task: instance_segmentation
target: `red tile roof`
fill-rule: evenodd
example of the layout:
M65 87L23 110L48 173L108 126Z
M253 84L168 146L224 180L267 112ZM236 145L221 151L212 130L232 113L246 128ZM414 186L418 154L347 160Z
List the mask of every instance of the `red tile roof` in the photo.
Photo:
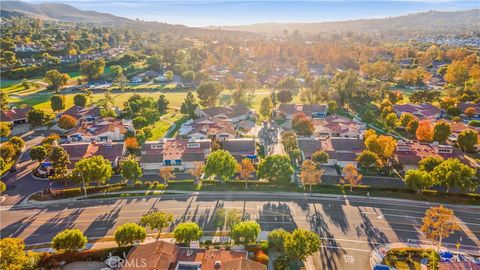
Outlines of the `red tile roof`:
M31 109L30 107L27 107L23 108L16 108L8 110L1 110L0 113L0 121L3 122L11 122L26 119L28 113Z

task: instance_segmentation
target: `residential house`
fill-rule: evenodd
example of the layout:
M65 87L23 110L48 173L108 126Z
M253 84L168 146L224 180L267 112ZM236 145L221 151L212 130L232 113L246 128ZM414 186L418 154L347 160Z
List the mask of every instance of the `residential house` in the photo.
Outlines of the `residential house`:
M329 156L328 162L324 165L337 165L344 168L348 164L352 164L357 167L357 157L365 148L363 139L357 138L341 138L339 137L335 138L330 137L326 138L298 138L297 140L298 146L302 152L302 159L310 159L314 152L324 150Z
M206 138L221 140L228 138L234 138L237 136L237 132L235 129L235 125L231 122L221 118L206 117L197 119L193 120L190 120L183 124L179 130L179 135L183 138L194 139L208 139Z
M409 104L404 104L394 105L393 109L399 118L400 117L402 113L410 113L417 117L418 119L422 120L426 119L433 120L440 119L443 115L444 112L440 109L433 105L429 103L425 103L419 104L407 103Z
M319 137L333 137L356 138L362 138L364 133L366 129L366 125L358 120L352 119L342 116L334 114L335 115L330 115L324 118L316 119L313 120L314 129L314 136Z
M466 130L470 130L476 132L477 134L477 143L475 146L476 151L480 151L480 128L478 127L474 127L466 124L462 122L454 122L449 120L445 120L443 119L437 122L444 122L449 124L450 126L450 131L451 133L448 138L448 142L452 144L456 144L460 133Z
M234 157L239 161L245 158L255 159L257 158L256 145L256 138L236 138L234 139L226 139L221 142L222 149L228 151Z
M26 123L27 121L27 117L28 113L31 109L31 107L25 107L23 108L14 108L6 110L0 110L0 121L3 122L7 122L13 124L17 124Z
M461 112L465 115L464 113L467 108L472 108L474 109L474 113L472 117L473 118L480 118L480 103L467 102L464 102L457 104L457 108L459 108Z
M291 104L283 103L279 105L279 108L275 112L275 116L287 119L287 120L291 120L295 114L300 113L304 113L308 117L313 119L320 118L325 118L327 115L328 105L324 104Z
M69 141L72 142L81 141L85 142L98 141L96 142L105 141L124 141L126 134L129 131L133 133L136 132L130 122L126 122L122 120L106 119L102 121L88 122L84 122L79 125L68 132L66 135Z
M77 106L73 106L71 107L60 114L57 116L59 117L64 114L72 116L80 122L87 121L89 122L97 120L100 116L100 108L95 106L87 107Z
M168 138L163 138L158 141L148 141L142 146L140 164L144 170L157 170L164 166L171 166L176 169L183 170L194 168L195 162L200 162L204 163L211 150L211 139L190 139Z
M180 247L175 244L163 241L155 241L151 243L138 245L132 248L125 259L126 262L142 262L141 269L150 270L218 270L266 270L268 266L248 259L248 253L243 250L239 251L231 250L207 249L198 247L198 244L194 244L189 247ZM119 269L124 270L131 270L138 269L138 265L132 263L125 264Z
M84 158L86 158L99 155L110 161L113 167L118 166L118 163L124 154L126 149L123 142L114 142L108 141L100 143L96 142L79 142L63 144L60 145L66 152L69 156L70 164L67 166L72 170L77 162ZM49 166L52 163L47 159L42 165L44 168Z
M395 157L398 162L404 166L404 172L413 169L418 169L418 165L421 160L427 157L440 157L444 159L453 158L457 158L461 161L466 164L470 164L461 150L451 145L443 145L436 143L423 143L408 141L398 141L396 151Z
M255 111L243 105L237 105L233 106L219 107L214 107L203 109L197 107L195 112L196 116L201 118L206 117L218 118L228 120L235 124L242 120L251 119L255 119L256 115Z

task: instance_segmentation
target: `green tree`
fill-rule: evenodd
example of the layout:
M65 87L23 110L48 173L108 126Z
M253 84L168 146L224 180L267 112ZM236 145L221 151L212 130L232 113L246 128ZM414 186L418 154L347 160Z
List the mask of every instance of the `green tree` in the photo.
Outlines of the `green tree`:
M65 109L65 96L61 95L54 95L50 98L51 106L52 110L55 111L60 111Z
M101 58L100 59L90 60L83 60L80 64L80 70L81 74L87 78L87 80L91 82L91 81L99 79L102 74L104 73L105 65L105 60Z
M410 113L402 113L399 120L399 125L405 128L407 127L410 122L411 121L417 118L412 114Z
M4 193L6 190L6 184L0 181L0 194ZM1 171L4 167L5 163L1 157L0 159L0 169Z
M33 146L30 150L29 155L31 159L39 162L43 161L48 155L48 153L45 147L41 146Z
M259 178L268 180L271 184L289 184L291 181L291 177L294 171L290 163L289 157L284 155L270 155L272 156L267 156L267 158L261 161L257 170Z
M45 82L49 83L49 87L56 92L67 83L70 78L70 76L69 75L65 73L61 73L57 70L53 69L46 72L44 80L45 80Z
M291 91L287 90L282 90L278 92L277 92L276 96L277 100L281 103L288 103L292 101L293 99Z
M203 234L203 232L199 225L193 222L185 222L177 225L173 232L175 240L179 243L190 243L188 242L199 240Z
M293 130L295 130L298 135L305 136L310 136L312 135L314 130L314 126L312 120L307 117L302 113L298 113L300 114L295 114L292 120L292 126Z
M284 248L286 256L293 260L298 261L305 261L307 257L318 251L320 247L320 240L317 234L313 232L301 229L295 229L290 236L285 239Z
M455 158L451 158L444 161L439 165L435 167L431 173L433 180L437 183L447 188L447 194L452 188L459 187L466 191L474 189L478 184L473 179L474 174L475 176L476 171L472 168L464 164L459 160Z
M102 156L91 156L93 157L83 158L75 164L72 174L75 178L76 176L79 181L84 181L86 185L90 185L93 182L104 184L112 177L113 173L112 166L110 162Z
M393 113L390 113L386 116L385 121L386 125L393 129L394 128L396 127L398 121L398 117L397 117L396 113L392 112Z
M198 86L197 91L197 95L200 100L200 104L204 107L206 107L206 108L215 106L218 98L223 90L221 84L217 82L213 81L205 81L207 82L203 82Z
M216 150L208 156L206 165L205 169L205 173L207 177L213 176L218 177L224 181L228 180L234 175L236 168L236 161L234 157L227 151L223 150Z
M121 173L124 178L130 180L134 182L138 180L143 175L142 170L137 160L133 159L128 159L124 161L123 161L121 165Z
M283 132L281 135L281 143L283 144L284 148L287 153L291 151L296 148L297 148L297 137L295 132L291 131L286 131L288 132Z
M470 152L474 151L475 147L475 146L478 142L477 137L477 132L476 132L472 130L463 130L459 135L457 141L460 148L464 151Z
M6 91L2 90L0 90L0 109L3 110L7 110L9 107L8 97L8 93Z
M349 105L354 92L357 90L359 83L359 78L358 73L352 70L348 70L348 71L336 73L332 81L332 87L339 96L339 102L342 106L346 104Z
M143 241L146 237L146 230L145 228L134 223L125 223L117 228L114 235L115 241L116 241L118 246L123 247L133 245Z
M174 76L173 72L169 70L170 71L166 71L164 75L168 81L172 81L173 80L173 76Z
M87 102L87 98L85 94L76 94L74 97L74 105L77 106L85 107Z
M160 237L162 229L167 227L172 223L173 219L173 215L161 212L154 212L152 213L146 214L141 218L140 223L141 226L147 226L152 230L157 230L158 232L157 237L157 241Z
M439 157L434 156L430 156L422 159L419 163L419 169L423 171L430 172L434 170L434 168L441 164L444 160L443 158L439 156Z
M195 78L195 74L194 71L190 70L186 71L185 70L182 74L182 77L185 82L189 83L193 82Z
M28 258L24 250L25 245L22 239L16 238L4 238L0 240L0 252L1 256L0 263L0 269L11 270L20 270L24 269L23 267L27 262Z
M373 152L368 150L364 150L357 158L358 164L363 167L368 169L372 168L378 164L380 159L377 154Z
M8 143L2 143L4 144L0 145L0 157L6 162L10 162L15 156L17 152L14 145L10 143L6 142Z
M260 226L257 222L253 221L244 221L235 225L232 230L230 234L232 238L236 244L251 244L255 243L258 236L261 230Z
M438 122L440 123L436 123L434 127L434 141L436 141L440 143L445 143L448 137L451 133L450 126L448 123L442 122Z
M323 164L328 163L329 156L328 153L323 150L320 150L313 153L311 158L315 163L319 164Z
M137 130L141 129L147 126L148 124L148 122L145 117L140 116L135 118L132 121L133 127Z
M167 112L169 103L170 102L166 99L165 95L160 95L158 100L157 101L157 107L160 114L165 114Z
M260 113L264 118L269 119L272 111L273 105L270 98L268 97L264 97L261 102L260 109Z
M0 137L8 137L10 135L11 131L11 127L10 123L4 122L0 122Z
M16 136L13 136L7 141L14 146L17 153L19 152L24 148L25 144L24 140L20 137Z
M226 226L227 230L232 230L236 224L240 223L242 220L242 216L241 212L237 209L232 209L226 212Z
M77 251L84 248L87 242L87 239L81 231L77 229L67 229L57 234L52 240L51 244L54 249L58 251L65 252L70 252Z
M191 118L195 118L195 111L198 106L197 100L196 99L192 92L188 92L183 104L181 106L181 110L180 108L181 113L189 115Z
M431 187L434 183L432 179L432 178L428 172L421 170L408 170L405 176L405 181L408 188L416 191L419 193L427 188Z
M73 117L69 115L65 114L61 116L58 122L60 128L65 129L70 129L76 126L77 124L77 120Z
M57 146L52 148L50 156L50 160L54 171L54 175L53 178L56 179L62 179L66 181L66 177L68 173L68 169L67 167L70 163L69 156L67 152L60 146Z
M270 232L268 235L269 248L271 248L279 252L283 253L284 251L284 245L285 241L289 236L290 238L290 233L285 230L281 228L280 229L276 229Z

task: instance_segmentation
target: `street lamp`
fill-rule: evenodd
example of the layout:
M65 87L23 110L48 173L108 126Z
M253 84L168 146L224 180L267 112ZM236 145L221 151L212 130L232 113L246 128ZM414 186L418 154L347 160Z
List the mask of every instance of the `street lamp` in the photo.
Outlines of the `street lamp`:
M79 172L78 174L79 178L80 176L82 180L82 184L84 192L84 198L87 199L87 194L84 180L83 173L84 172Z

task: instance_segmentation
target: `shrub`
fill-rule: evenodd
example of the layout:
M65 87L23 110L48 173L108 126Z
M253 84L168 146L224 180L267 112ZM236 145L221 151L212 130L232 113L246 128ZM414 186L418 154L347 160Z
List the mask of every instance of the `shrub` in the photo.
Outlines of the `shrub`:
M135 180L134 187L138 188L142 186L143 184L144 183L140 180L137 180L136 182Z
M470 126L476 127L480 127L480 120L473 120L468 123Z
M152 183L150 181L146 181L143 183L145 187L149 188L150 187Z
M268 253L269 246L269 242L265 240L264 240L260 242L259 241L258 245L261 250L266 253L267 251Z
M157 187L159 185L159 181L156 181L156 180L152 182L152 185L153 187Z

